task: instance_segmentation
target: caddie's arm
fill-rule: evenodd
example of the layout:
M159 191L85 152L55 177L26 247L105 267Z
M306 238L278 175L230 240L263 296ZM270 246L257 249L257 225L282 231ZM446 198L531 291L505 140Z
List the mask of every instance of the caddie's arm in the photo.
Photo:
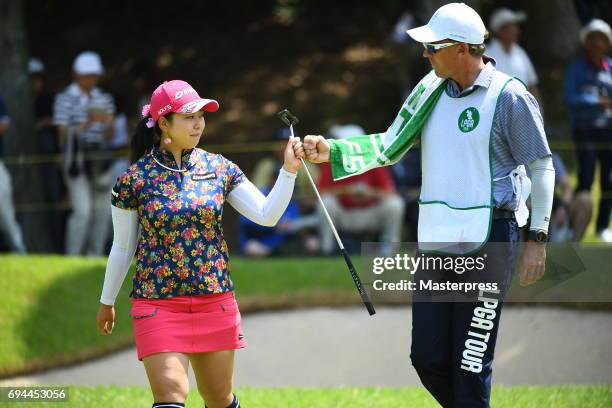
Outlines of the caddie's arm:
M546 260L546 244L555 186L555 171L553 165L551 152L545 135L543 120L536 99L526 90L522 86L514 85L508 85L508 93L499 96L508 99L502 104L506 107L499 116L499 126L504 132L513 157L520 164L525 164L530 167L532 184L531 193L531 216L529 236L529 240L520 260L518 273L520 284L525 286L535 283L544 276Z

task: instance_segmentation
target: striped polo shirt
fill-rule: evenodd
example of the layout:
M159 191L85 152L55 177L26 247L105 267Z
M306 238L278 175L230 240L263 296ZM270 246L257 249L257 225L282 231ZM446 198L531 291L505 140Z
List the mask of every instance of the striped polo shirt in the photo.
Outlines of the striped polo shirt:
M492 163L493 179L506 176L519 165L527 166L535 160L552 155L546 138L542 116L537 101L521 82L517 80L509 82L500 95L495 110L491 134ZM496 71L494 59L485 56L486 65L476 79L473 85L462 91L454 80L447 81L447 94L454 98L461 97L469 94L479 87L488 88ZM495 207L514 211L518 205L518 199L514 192L510 178L504 178L493 182Z
M87 121L91 111L100 111L109 114L115 114L115 104L112 96L99 88L93 88L89 94L83 91L76 83L72 83L62 92L56 95L54 102L53 115L53 121L55 125L68 126L76 126ZM109 125L102 123L94 123L79 134L79 140L89 143L103 143L104 139L103 135Z

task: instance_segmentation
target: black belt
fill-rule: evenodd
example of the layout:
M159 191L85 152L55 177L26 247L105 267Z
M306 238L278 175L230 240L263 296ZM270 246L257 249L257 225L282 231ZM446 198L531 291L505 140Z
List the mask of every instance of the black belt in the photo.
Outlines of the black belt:
M505 219L514 218L514 211L506 210L497 208L493 208L493 219Z

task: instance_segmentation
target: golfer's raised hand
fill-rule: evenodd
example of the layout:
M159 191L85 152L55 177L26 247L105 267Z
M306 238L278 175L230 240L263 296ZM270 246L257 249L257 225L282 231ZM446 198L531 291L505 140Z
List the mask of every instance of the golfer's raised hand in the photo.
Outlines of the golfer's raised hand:
M305 155L307 160L313 163L319 163L328 162L330 158L330 147L329 143L323 136L319 135L308 135L304 137L304 141L303 143Z
M106 305L100 304L96 320L97 322L97 328L100 334L105 335L112 333L115 317L115 311L113 306Z
M296 173L301 166L301 162L300 157L304 154L302 145L300 141L299 137L290 137L288 142L285 148L284 155L284 161L283 168L287 171L292 173Z

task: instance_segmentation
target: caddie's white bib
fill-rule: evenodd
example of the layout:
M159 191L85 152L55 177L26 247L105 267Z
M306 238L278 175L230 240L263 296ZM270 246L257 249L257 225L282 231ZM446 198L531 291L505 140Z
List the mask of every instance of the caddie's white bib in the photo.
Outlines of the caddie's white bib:
M445 93L441 96L423 129L421 138L422 158L422 182L418 231L419 249L425 252L455 253L464 254L478 250L488 239L490 231L493 211L493 199L490 136L498 97L505 86L513 78L496 70L489 88L477 87L471 94L457 98L451 98Z

